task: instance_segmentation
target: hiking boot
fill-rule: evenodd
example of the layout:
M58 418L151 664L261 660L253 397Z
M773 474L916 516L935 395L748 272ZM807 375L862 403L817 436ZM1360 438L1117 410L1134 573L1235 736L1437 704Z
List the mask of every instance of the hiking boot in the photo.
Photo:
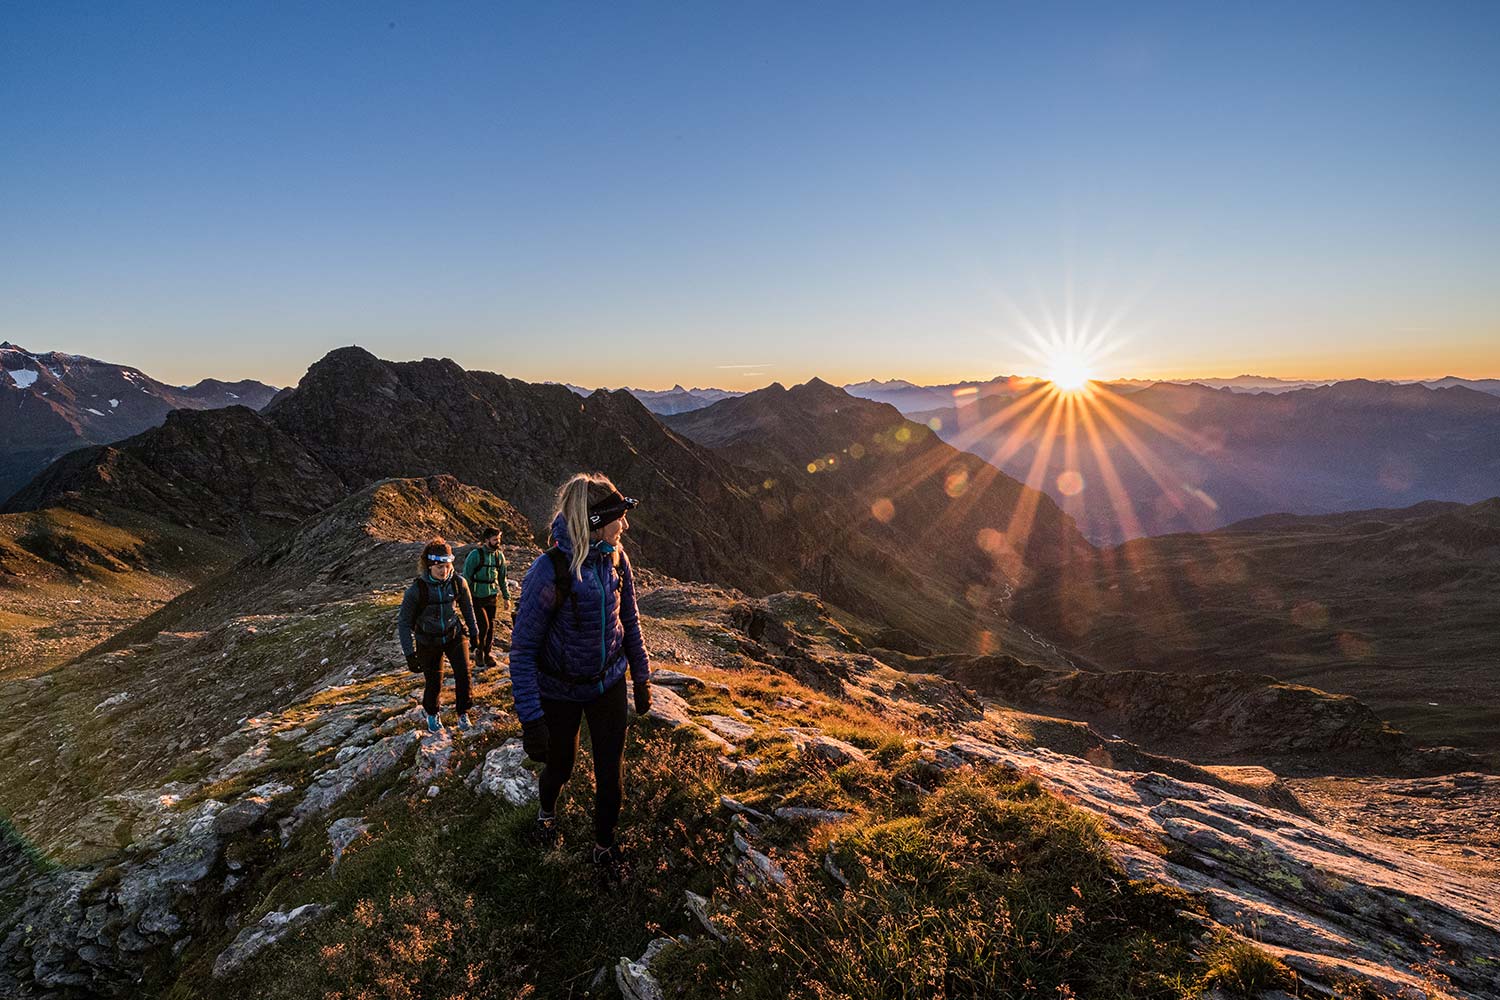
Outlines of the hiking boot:
M592 861L605 885L616 885L628 878L629 870L627 860L621 847L617 843L607 848L602 848L595 843L592 852Z
M492 653L487 652L484 657L484 666L493 668L499 666L498 660L496 658Z
M438 716L434 714L426 714L426 728L431 733L438 733L442 731L443 727Z
M469 731L472 727L467 711L457 715L458 728L462 731Z
M534 827L531 833L531 839L536 845L545 849L555 846L559 838L559 833L555 814L549 816L539 813L535 820Z

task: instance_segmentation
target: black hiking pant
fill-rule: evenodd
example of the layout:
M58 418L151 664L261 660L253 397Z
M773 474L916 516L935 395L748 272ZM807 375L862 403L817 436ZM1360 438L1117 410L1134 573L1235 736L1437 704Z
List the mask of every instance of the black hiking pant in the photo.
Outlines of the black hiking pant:
M458 713L467 712L471 706L470 665L466 638L461 634L441 644L416 643L415 652L425 677L423 700L424 710L430 715L437 715L442 678L442 662L445 654L453 673L455 692L455 708Z
M562 786L571 775L576 757L581 720L586 717L592 749L596 789L594 821L596 843L612 847L623 796L622 762L627 722L627 683L622 679L589 703L541 698L549 739L546 763L539 780L540 804L544 811L553 813Z
M478 665L483 666L492 649L496 626L498 606L498 594L487 597L475 597L472 601L478 628L479 642L474 654Z

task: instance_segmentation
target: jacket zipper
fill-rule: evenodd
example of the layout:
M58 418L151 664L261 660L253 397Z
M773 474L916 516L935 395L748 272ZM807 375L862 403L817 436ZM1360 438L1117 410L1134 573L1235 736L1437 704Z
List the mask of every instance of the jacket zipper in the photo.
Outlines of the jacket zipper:
M596 570L600 594L601 638L601 676L599 682L599 691L603 693L603 673L608 665L605 663L607 648L606 628L607 620L606 600L604 574L604 561L602 555Z

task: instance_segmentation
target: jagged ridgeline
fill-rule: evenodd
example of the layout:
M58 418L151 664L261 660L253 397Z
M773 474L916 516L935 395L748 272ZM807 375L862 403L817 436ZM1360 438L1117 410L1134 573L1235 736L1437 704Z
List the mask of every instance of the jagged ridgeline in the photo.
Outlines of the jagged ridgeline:
M603 469L643 504L632 516L632 545L641 564L679 578L719 582L759 594L792 587L818 592L850 613L892 630L891 642L908 645L1027 641L990 607L1028 569L1050 564L1088 547L1054 502L943 443L927 427L906 421L893 407L855 398L817 381L786 394L775 419L760 422L766 444L753 452L711 434L694 443L706 420L740 420L743 408L763 405L763 393L723 402L693 415L687 438L666 427L627 392L597 392L583 399L562 386L531 384L437 360L392 364L354 347L336 350L310 368L296 388L279 394L259 415L241 407L202 413L173 412L165 425L114 445L74 452L11 498L7 510L32 510L62 504L91 513L107 505L136 510L253 545L376 479L447 474L505 497L544 531L554 492L564 477L580 469Z

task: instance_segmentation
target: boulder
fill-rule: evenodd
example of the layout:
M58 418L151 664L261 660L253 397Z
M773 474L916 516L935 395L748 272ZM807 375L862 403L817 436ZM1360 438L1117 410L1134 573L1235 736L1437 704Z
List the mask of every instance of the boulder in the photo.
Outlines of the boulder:
M283 939L294 929L319 917L331 907L315 903L308 903L286 912L274 911L266 914L255 924L240 931L228 947L215 958L212 974L216 978L222 978L240 968L246 961Z
M488 753L482 765L474 770L467 780L468 787L479 793L498 796L510 804L518 806L537 801L539 796L537 777L526 765L526 756L520 739L513 738Z

